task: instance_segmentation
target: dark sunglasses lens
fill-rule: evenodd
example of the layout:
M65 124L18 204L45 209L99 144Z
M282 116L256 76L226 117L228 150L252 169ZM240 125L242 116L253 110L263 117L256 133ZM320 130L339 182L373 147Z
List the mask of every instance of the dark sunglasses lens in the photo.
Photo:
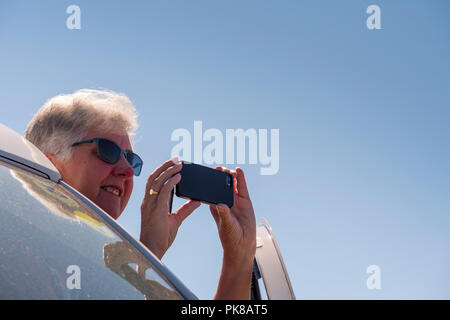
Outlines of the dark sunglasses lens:
M139 156L133 153L129 152L127 152L126 155L127 160L133 169L136 176L140 176L139 175L141 171L143 162Z
M102 160L111 164L117 163L117 162L120 158L121 152L120 148L114 143L108 140L104 139L100 139L99 138L98 143L99 156Z

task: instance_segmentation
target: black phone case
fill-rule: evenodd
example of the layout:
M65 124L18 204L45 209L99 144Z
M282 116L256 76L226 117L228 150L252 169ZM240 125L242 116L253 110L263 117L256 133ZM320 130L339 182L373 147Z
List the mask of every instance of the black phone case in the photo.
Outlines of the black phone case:
M226 204L230 209L233 205L234 201L234 184L233 177L229 174L225 172L200 165L184 161L182 161L183 165L180 172L181 176L181 180L175 187L175 194L179 197L195 200L212 204L217 204L221 203Z

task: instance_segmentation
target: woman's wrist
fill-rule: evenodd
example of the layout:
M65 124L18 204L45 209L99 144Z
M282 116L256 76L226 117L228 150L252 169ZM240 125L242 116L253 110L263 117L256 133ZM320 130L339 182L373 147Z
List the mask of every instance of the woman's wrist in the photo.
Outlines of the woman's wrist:
M140 238L140 242L155 255L157 256L157 258L161 260L165 252L161 251L155 244L153 240L148 237L146 237L141 234Z
M252 276L254 255L245 259L239 261L227 259L224 254L222 267L215 299L242 300L246 300L250 299L251 276Z

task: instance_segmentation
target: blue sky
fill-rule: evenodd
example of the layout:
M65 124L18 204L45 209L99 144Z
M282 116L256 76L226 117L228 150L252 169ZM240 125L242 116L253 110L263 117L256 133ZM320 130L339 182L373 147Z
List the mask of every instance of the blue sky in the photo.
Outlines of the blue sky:
M2 123L22 133L35 112L49 97L83 88L106 88L127 94L138 109L140 126L135 147L145 163L142 175L135 180L135 191L118 222L139 238L140 208L147 176L169 157L175 143L169 139L176 128L185 128L193 134L194 120L201 120L204 129L217 128L225 135L225 129L280 129L279 172L273 176L259 175L260 165L240 165L245 171L257 218L265 217L271 224L286 264L297 299L411 299L449 298L450 206L449 142L450 98L450 29L448 1L382 1L378 0L326 1L111 1L0 1L0 118ZM214 294L221 265L221 249L215 224L206 205L202 205L182 226L175 242L162 260L199 298L210 299ZM66 8L73 3L81 8L81 30L68 30ZM368 30L366 8L374 3L381 8L381 30ZM368 290L366 267L377 264L381 271L381 290ZM184 201L176 199L173 207L178 208Z

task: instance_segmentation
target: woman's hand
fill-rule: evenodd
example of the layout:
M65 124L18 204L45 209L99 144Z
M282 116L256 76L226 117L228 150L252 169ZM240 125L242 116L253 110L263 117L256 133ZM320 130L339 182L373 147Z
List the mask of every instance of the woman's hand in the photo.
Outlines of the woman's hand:
M231 209L223 203L216 206L210 204L210 211L216 222L218 229L221 242L224 250L222 270L217 291L215 297L217 299L249 299L254 257L256 250L256 228L255 215L248 191L243 171L240 167L233 171L219 166L215 168L233 175L234 181L234 204Z
M141 228L140 241L147 246L160 260L175 239L178 229L185 218L189 216L202 203L192 200L188 201L174 213L169 213L169 203L171 191L180 180L181 176L179 172L182 167L182 162L177 163L171 159L165 162L152 173L147 180L145 196L141 205ZM151 189L153 194L149 193ZM157 194L153 193L156 190Z

